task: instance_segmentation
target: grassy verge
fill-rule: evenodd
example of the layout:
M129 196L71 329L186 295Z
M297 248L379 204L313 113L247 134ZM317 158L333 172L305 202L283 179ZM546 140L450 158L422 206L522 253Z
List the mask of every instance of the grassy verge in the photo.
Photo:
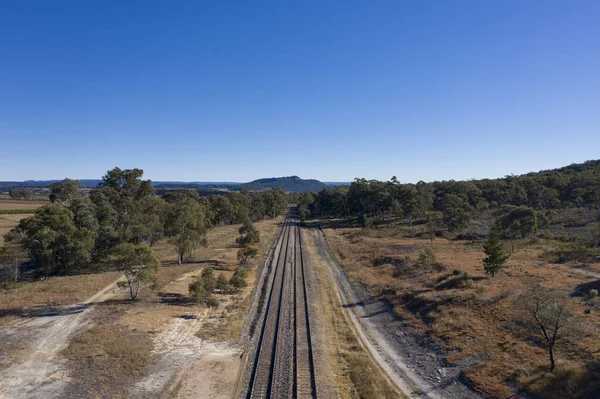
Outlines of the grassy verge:
M394 398L405 397L391 383L363 346L355 331L349 319L337 293L337 289L325 263L317 254L315 249L317 245L312 232L305 230L309 245L305 247L310 259L310 263L317 280L316 286L319 314L319 323L325 333L324 342L326 356L324 369L328 380L335 393L342 398Z

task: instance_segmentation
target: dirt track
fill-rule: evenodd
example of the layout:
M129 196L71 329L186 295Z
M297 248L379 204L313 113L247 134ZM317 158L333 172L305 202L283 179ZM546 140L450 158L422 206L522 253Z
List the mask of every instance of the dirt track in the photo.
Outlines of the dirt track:
M35 336L34 345L26 357L19 362L12 365L0 373L0 398L41 398L58 397L68 382L68 377L67 369L56 359L56 355L67 346L73 335L88 324L91 309L95 303L104 301L112 296L116 288L116 281L80 304L60 307L46 313L19 323L13 326L5 335L25 335L29 332Z

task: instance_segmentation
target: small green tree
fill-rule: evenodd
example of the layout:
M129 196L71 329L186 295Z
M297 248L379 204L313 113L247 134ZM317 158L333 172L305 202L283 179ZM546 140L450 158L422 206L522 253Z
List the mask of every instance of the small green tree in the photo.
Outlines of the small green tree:
M434 251L430 248L427 248L419 252L418 263L424 269L429 269L434 266L437 262L437 258Z
M230 280L229 283L236 293L247 287L247 285L248 285L246 280L247 276L247 269L242 268L238 268Z
M178 257L178 263L182 264L184 256L192 257L191 256L195 248L207 245L206 233L207 227L205 217L205 210L198 202L192 199L188 199L184 202L177 202L170 205L170 209L167 213L165 224L165 236L170 237L169 241L176 248Z
M215 290L216 286L216 279L214 274L214 270L211 268L207 268L202 271L202 279L204 282L204 287L207 291L207 292L211 293Z
M150 289L159 289L157 277L157 272L160 268L160 262L153 249L145 245L139 245L128 243L124 243L113 248L111 252L113 260L116 262L119 268L125 275L126 281L117 283L119 287L129 287L129 291L131 300L135 300L139 293L143 283L150 283Z
M242 225L239 229L240 236L236 241L239 245L244 246L251 246L259 242L260 242L260 232L248 218Z
M201 277L197 277L192 283L190 283L188 288L190 296L197 302L200 303L204 302L209 294L205 288L203 279Z
M203 304L209 307L218 307L219 302L213 295L211 288L211 283L206 281L202 276L198 276L188 287L190 296L198 303ZM216 281L215 281L212 288L214 291L214 286L216 286Z
M454 194L446 194L444 197L442 209L442 218L443 222L450 231L457 231L465 229L469 225L470 219L470 213L472 212L472 208L465 199Z
M487 256L483 260L484 270L486 274L491 274L493 278L496 273L505 268L506 262L510 256L505 252L503 243L501 240L501 233L496 229L492 229L488 238L484 244L484 251Z
M240 265L244 266L248 266L250 263L250 261L258 256L258 249L254 247L250 246L245 247L239 249L237 255L238 262L239 260Z
M229 282L227 278L225 277L223 273L219 273L219 274L216 280L216 289L220 291L222 293L227 293L229 290Z
M426 233L432 244L435 239L437 230L438 230L441 224L441 217L439 213L436 213L432 215L431 214L427 216L426 229Z

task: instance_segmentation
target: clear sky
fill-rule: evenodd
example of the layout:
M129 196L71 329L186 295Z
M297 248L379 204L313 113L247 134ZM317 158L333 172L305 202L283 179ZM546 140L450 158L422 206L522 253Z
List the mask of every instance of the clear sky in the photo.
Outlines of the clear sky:
M348 181L356 177L385 179L395 175L402 181L495 177L544 169L600 158L600 1L524 0L262 1L121 1L3 0L0 6L0 180L75 178L98 178L113 166L144 168L146 177L157 180L214 181L245 181L262 177L294 175L326 181Z

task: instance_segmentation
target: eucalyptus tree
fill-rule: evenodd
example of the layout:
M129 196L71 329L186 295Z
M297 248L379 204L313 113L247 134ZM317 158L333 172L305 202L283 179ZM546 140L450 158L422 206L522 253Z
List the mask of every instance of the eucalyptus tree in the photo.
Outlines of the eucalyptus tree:
M183 263L184 257L191 257L194 250L200 246L204 246L207 244L206 237L208 222L205 217L205 212L203 207L195 200L189 199L185 201L169 204L164 227L165 236L169 238L169 242L174 246L177 252L177 259L179 264Z

